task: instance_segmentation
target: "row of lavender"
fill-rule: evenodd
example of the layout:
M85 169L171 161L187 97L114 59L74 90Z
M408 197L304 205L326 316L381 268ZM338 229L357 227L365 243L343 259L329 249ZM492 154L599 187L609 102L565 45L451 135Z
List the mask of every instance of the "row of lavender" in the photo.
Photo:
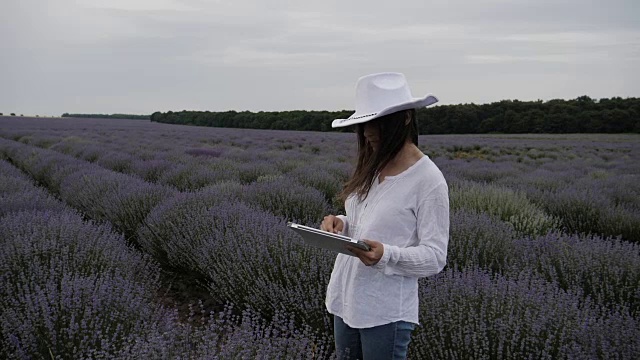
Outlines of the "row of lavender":
M452 254L461 254L457 258L453 255L451 260L452 268L465 269L462 273L452 270L443 275L445 285L434 288L444 291L443 299L447 299L447 294L467 294L462 297L470 301L479 296L484 299L489 299L488 308L483 310L482 316L490 321L495 320L499 323L505 322L497 317L502 314L494 314L495 309L490 308L497 304L508 309L517 308L500 295L496 295L496 290L506 286L510 288L519 288L511 284L514 280L516 285L522 283L520 297L524 299L521 306L521 313L531 312L531 308L538 309L543 305L548 306L546 302L535 302L536 294L540 294L544 298L557 298L554 294L558 291L558 284L563 288L570 288L570 295L566 298L574 302L573 308L578 307L582 314L588 314L595 323L605 323L600 328L588 324L584 327L595 333L589 336L587 342L575 342L576 332L576 324L572 319L577 316L575 312L569 311L562 307L554 316L558 319L568 319L560 323L570 325L562 328L562 336L557 336L557 342L549 341L547 333L535 333L535 329L543 328L544 318L538 322L534 321L531 328L524 327L524 331L517 331L509 338L518 339L531 346L520 345L520 350L515 350L505 345L498 348L480 346L479 343L489 344L494 343L495 331L487 327L485 322L479 322L479 328L473 342L461 349L462 353L472 354L472 350L479 354L525 354L534 352L558 354L560 348L562 354L599 351L612 351L607 345L618 341L626 345L617 350L619 354L628 354L638 347L634 341L627 342L624 338L609 337L598 340L596 335L603 333L603 329L613 329L613 321L603 321L608 318L618 318L622 319L616 326L624 328L630 327L629 322L634 319L626 315L634 305L634 300L628 301L629 293L638 288L637 272L637 248L624 243L614 242L615 246L603 253L596 251L571 254L566 258L567 249L579 248L583 246L609 244L607 240L596 238L566 236L558 234L535 238L533 246L526 247L531 240L524 238L524 244L519 244L518 240L523 240L520 235L523 231L515 232L509 222L500 221L501 216L510 219L513 215L508 216L510 209L518 208L518 204L527 204L527 199L514 191L508 192L506 199L500 191L495 195L481 199L480 203L490 203L492 206L482 205L473 205L479 201L467 201L467 205L458 207L469 208L455 213L452 224L460 224L459 228L454 226L452 234L454 238L453 244L459 244L460 248L452 250ZM178 224L150 230L153 227L146 226L148 232L154 231L161 236L153 235L158 239L165 239L159 242L161 250L155 253L157 258L162 258L162 247L170 249L176 258L180 258L180 254L187 254L193 258L187 261L183 259L171 260L165 257L165 261L173 261L184 267L194 269L206 262L193 253L198 250L202 251L202 247L196 250L183 248L184 243L195 237L203 240L202 246L210 245L223 235L209 231L209 226L216 226L215 222L208 219L222 213L243 213L250 210L241 208L247 204L231 202L241 210L225 207L218 207L215 212L205 214L201 220L190 223L180 224L180 220L186 217L179 214L175 218L167 217L157 223L162 224ZM236 199L245 194L247 186L237 183L226 183L211 187L195 194L178 194L174 203L179 204L189 211L194 207L190 202L196 203L205 197L200 206L210 209L218 204L215 199L231 197ZM621 283L622 293L611 295L595 277L588 279L589 269L579 268L586 263L591 263L595 261L603 266L607 267L611 264L618 262L627 265L616 267L612 267L611 278L619 278L626 279ZM434 341L442 346L443 341L450 339L458 339L465 338L465 328L461 323L459 328L448 330L440 334L440 338L422 328L418 334L416 344L413 348L416 353L423 354L433 348L435 344L429 342ZM621 312L609 310L598 312L580 293L594 294L606 294L597 301L603 304L616 304L620 301L625 304ZM446 310L450 303L445 300L437 307L433 307L430 300L427 307L428 311L422 314L424 318L433 319L434 323L442 322L441 311ZM62 156L49 152L31 149L43 157L51 156L40 164L77 160ZM222 229L227 229L231 223L241 219L240 215L227 217L221 216L217 225ZM540 268L544 271L535 270L532 276L535 281L527 280L522 280L522 274L518 275L518 269L525 269L529 267ZM237 281L238 277L224 284L224 280L218 280L222 287L212 287L212 293L223 292L233 287L232 281ZM489 268L498 273L503 274L493 280L489 279L489 275L482 271L478 271L476 267ZM35 177L41 177L45 183L50 179L51 184L56 184L55 178L60 175L43 176L39 171L32 171ZM325 266L319 266L320 271L325 271L325 278L319 277L309 279L321 282L323 288L326 283L326 271L331 265L327 262ZM29 153L25 147L20 148L19 144L11 144L19 148L12 153L12 159L18 159L21 153ZM538 214L545 224L547 216L534 206L524 206L529 211ZM247 251L244 249L232 255L246 261L252 261L251 257L246 256ZM553 283L541 287L529 285L540 282L540 278L549 278ZM487 280L492 285L488 295L468 284L474 284L482 289L487 287ZM261 300L241 294L239 299L244 299L248 302ZM422 288L431 290L437 282L428 281ZM253 272L242 270L238 272L245 278L252 276ZM93 169L100 172L101 177L106 177L109 173L94 166ZM466 290L456 288L456 284L466 284L465 289L470 290L471 294L465 293ZM487 212L487 209L496 209L488 212L492 216L475 214L479 210ZM316 296L316 292L311 291L311 301L321 302ZM472 189L478 185L461 183L461 187ZM581 286L575 286L581 282L586 282L589 286L583 291ZM542 259L532 256L528 258L522 255L523 250L525 254L538 254ZM320 313L322 306L312 306L312 311ZM512 205L506 206L499 204L510 198ZM562 266L558 269L552 268L558 264L567 263L574 266ZM122 177L123 184L126 180L135 182L136 178ZM459 319L463 322L468 313L464 311ZM246 220L247 226L255 223L255 219ZM314 320L307 316L305 321L318 321L322 316ZM259 238L265 235L263 231L254 235ZM547 245L546 243L556 244L556 242L562 244L557 247ZM553 219L549 219L550 224L544 225L553 228ZM234 264L224 263L218 266L234 266ZM138 236L138 238L149 238L149 234ZM239 237L236 241L251 241ZM120 198L121 196L106 196L106 198ZM449 351L454 348L445 347L443 351ZM518 326L525 326L519 325L520 320L516 320L514 324ZM166 214L171 214L174 210L167 210ZM138 233L144 233L144 225ZM471 274L472 280L468 280L467 274ZM264 181L260 181L251 186L256 186ZM118 223L117 217L113 219L114 223ZM209 274L210 278L219 274ZM100 204L93 204L94 207L100 207ZM287 264L290 259L286 259L283 263ZM249 271L256 269L254 264ZM497 337L504 342L506 338ZM268 312L274 312L266 306ZM295 279L288 283L295 284ZM110 189L106 187L109 192L116 188ZM32 165L36 170L38 165ZM275 259L280 254L276 252ZM309 291L307 288L299 291ZM205 224L200 228L199 223ZM73 197L71 191L68 196ZM473 241L478 242L475 247ZM273 296L277 298L277 291ZM172 238L175 244L171 245ZM283 205L289 202L283 201ZM632 330L629 334L635 334ZM223 247L222 250L229 250Z
M493 194L528 198L527 211L515 216L511 213L496 214L527 234L542 234L551 229L561 228L571 233L591 233L606 236L620 236L624 239L636 242L640 240L640 188L636 166L638 146L627 136L613 137L608 143L590 135L582 138L569 136L561 142L539 136L532 136L523 141L521 137L501 138L487 136L473 139L473 145L465 144L469 139L465 137L422 137L423 150L435 158L452 183L462 180L469 180L458 189L462 192L478 192L478 181L485 190L487 181ZM145 123L113 125L114 131L107 131L108 127L87 133L87 128L67 128L58 132L34 129L27 123L24 127L0 132L6 138L51 149L86 160L116 171L134 175L147 181L175 187L181 190L194 190L224 181L232 181L247 184L259 179L272 179L285 175L322 192L333 208L340 209L340 205L332 200L349 172L348 156L354 149L351 134L333 134L245 131L244 136L236 129L197 129Z
M129 246L122 235L115 233L109 224L82 220L82 214L73 210L33 183L25 174L5 161L0 159L0 245L3 249L0 260L0 357L21 359L40 358L172 358L203 359L243 357L331 358L328 338L316 336L308 327L295 327L293 318L280 311L273 315L273 322L266 321L256 312L246 311L239 317L233 314L230 308L221 313L208 315L192 313L188 318L179 319L177 311L161 307L156 299L160 288L158 263Z
M235 202L254 204L275 215L286 218L298 217L311 220L320 218L328 209L322 196L284 177L255 182L249 185L227 182L208 187L198 192L172 195L169 189L94 166L90 176L79 171L68 179L69 186L61 190L55 177L66 176L69 166L51 175L47 164L62 164L66 161L86 165L86 163L49 151L41 151L44 155L40 161L33 164L29 170L37 180L58 192L75 207L95 218L108 220L130 237L136 236L145 249L163 263L188 272L195 272L206 278L222 279L210 273L212 259L193 259L202 256L199 250L207 240L200 240L190 229L220 229L225 233L228 225L211 223L234 212L223 208L214 210L221 214L218 218L202 212L214 206L228 206ZM519 239L515 234L504 236L500 235L473 246L490 246L490 249L476 255L482 263L465 253L460 263L487 266L506 274L510 268L518 268L525 264L538 270L545 278L560 282L564 288L578 285L587 295L594 296L604 303L624 303L636 314L639 307L634 286L639 281L633 256L629 259L620 258L620 254L637 255L636 247L619 241L588 237L562 236L556 241L543 240L557 247L538 250L525 246L536 243L527 240L517 247L512 239ZM510 223L518 235L525 233L545 235L554 228L554 220L534 205L521 193L457 180L452 186L452 203L454 208L487 214ZM597 270L604 263L614 282L611 290L600 279L601 270ZM523 254L530 254L534 251L549 253L534 259L523 259ZM274 232L274 238L287 237L288 243L296 243L291 234ZM479 236L466 236L455 244L463 246ZM544 261L563 264L552 271ZM577 248L567 257L562 248ZM294 263L299 270L307 257ZM284 221L275 219L274 228L283 229L278 223ZM454 236L459 225L464 223L454 221ZM321 296L322 289L315 289L312 293ZM235 296L227 300L238 301L244 298ZM172 199L154 208L160 200ZM181 228L189 229L188 234L181 233ZM206 238L214 235L205 232L202 236ZM226 266L219 265L215 269L225 270ZM259 230L252 238L261 238ZM219 236L228 241L231 235ZM236 232L243 233L244 224ZM324 283L326 279L321 277L317 282ZM61 160L51 160L50 155ZM231 278L227 285L236 280ZM453 252L454 256L463 250ZM555 236L551 234L542 238Z
M342 180L346 179L351 166L345 163L347 154L343 153L338 159L319 154L321 146L324 134L312 134L311 139L299 138L280 131L276 140L266 136L252 136L248 139L237 134L222 132L210 139L190 139L190 135L175 131L175 127L167 127L167 131L174 134L165 136L156 132L148 133L144 129L134 128L124 133L101 131L86 133L76 128L76 132L47 133L26 129L5 130L0 133L5 138L53 150L95 163L112 170L137 176L146 181L174 187L180 190L194 190L224 181L235 181L245 184L261 179L277 177L286 174L305 184L321 189L330 200L340 188ZM321 158L326 161L317 161Z
M208 284L214 299L221 303L249 304L269 316L281 310L289 309L305 322L324 329L330 326L328 314L319 311L332 263L332 254L307 247L297 239L297 235L287 229L284 216L290 211L300 212L302 218L317 218L328 211L324 198L316 192L296 183L267 181L245 186L233 183L223 183L211 186L194 193L181 193L174 189L151 183L52 151L31 147L7 140L0 140L0 149L10 160L68 204L95 220L108 222L162 265L175 271L190 274ZM306 274L310 277L307 281L300 281Z

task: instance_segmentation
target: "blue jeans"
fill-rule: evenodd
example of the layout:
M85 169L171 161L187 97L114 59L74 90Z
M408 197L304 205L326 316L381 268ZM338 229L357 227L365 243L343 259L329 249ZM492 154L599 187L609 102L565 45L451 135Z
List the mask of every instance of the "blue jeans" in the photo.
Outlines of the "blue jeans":
M395 322L370 328L359 329L349 327L339 316L334 316L334 332L336 348L339 359L387 360L406 359L408 346L410 341L411 334L415 327L415 324L403 321Z

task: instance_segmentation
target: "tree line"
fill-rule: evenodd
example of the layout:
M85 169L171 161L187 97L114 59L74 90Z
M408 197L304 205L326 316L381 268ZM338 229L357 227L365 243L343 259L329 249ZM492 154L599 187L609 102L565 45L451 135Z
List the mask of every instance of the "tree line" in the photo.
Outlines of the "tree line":
M572 100L529 101L507 100L482 105L468 104L431 107L418 112L420 131L425 134L502 133L640 133L640 98L624 98L617 97L595 100L585 95Z
M528 101L506 100L482 105L472 104L444 105L417 110L420 134L527 133L640 133L640 98L627 98L615 97L596 100L585 95L571 100ZM354 111L292 111L270 112L228 111L224 112L194 111L183 111L177 112L156 112L151 115L151 121L163 123L219 127L287 130L330 131L348 131L348 129L331 129L332 119L349 117Z
M522 133L640 133L640 98L624 98L618 97L598 99L592 99L586 95L570 100L529 101L507 100L480 105L474 104L442 105L418 110L417 115L420 134ZM151 115L103 114L63 114L64 117L110 118L133 119L149 119L154 122L187 125L235 128L316 131L351 131L345 128L331 129L331 123L334 119L349 117L353 110L331 111L307 111L303 110L272 112L227 111L223 112L197 111L156 112Z

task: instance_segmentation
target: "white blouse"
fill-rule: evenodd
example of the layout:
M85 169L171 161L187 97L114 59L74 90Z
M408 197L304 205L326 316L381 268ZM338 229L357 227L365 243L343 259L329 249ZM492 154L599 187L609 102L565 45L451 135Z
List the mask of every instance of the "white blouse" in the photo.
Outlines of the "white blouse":
M345 226L342 232L351 238L374 240L383 243L384 253L379 262L369 268L356 257L338 253L327 290L326 305L328 312L341 317L348 326L355 328L368 328L402 320L418 324L418 278L430 276L442 271L446 263L449 234L449 209L448 188L442 173L428 157L424 156L405 171L395 176L386 176L381 184L376 177L367 198L361 202L354 194L348 198L345 205L347 216L339 215Z

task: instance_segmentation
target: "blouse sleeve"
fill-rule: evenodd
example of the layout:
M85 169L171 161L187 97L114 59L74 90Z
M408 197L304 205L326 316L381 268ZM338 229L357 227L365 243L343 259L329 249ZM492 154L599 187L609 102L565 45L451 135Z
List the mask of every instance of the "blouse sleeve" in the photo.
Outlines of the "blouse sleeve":
M442 271L446 263L447 251L449 236L449 209L448 188L445 182L436 187L425 196L419 200L416 213L417 223L417 234L419 241L418 246L401 247L384 244L384 252L382 258L372 267L379 270L388 275L396 275L416 277L426 277L434 275Z
M349 233L347 217L346 215L337 215L335 216L343 221L343 229L341 233L339 234L344 235L350 234Z

